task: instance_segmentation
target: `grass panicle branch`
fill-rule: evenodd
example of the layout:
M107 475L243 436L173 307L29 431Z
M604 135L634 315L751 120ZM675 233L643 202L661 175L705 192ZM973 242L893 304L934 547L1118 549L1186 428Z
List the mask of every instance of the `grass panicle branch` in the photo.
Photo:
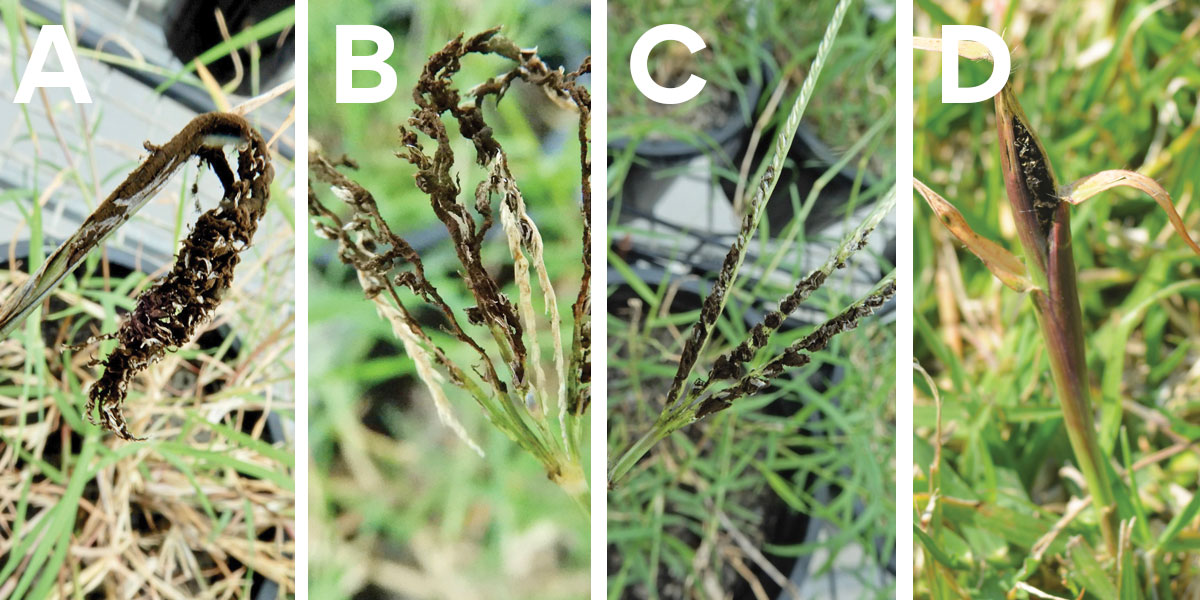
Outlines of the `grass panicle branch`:
M883 219L895 206L895 191L880 201L868 216L851 234L846 237L835 251L823 265L798 282L794 290L779 301L775 310L767 314L752 330L748 338L731 351L717 358L709 372L707 380L697 387L697 394L703 393L715 380L735 378L741 366L750 361L767 343L771 334L817 290L823 285L828 277L836 270L844 268L851 257L866 246L869 236Z
M429 390L442 421L481 455L482 451L453 416L445 384L457 386L473 398L493 424L539 460L551 478L587 510L587 487L582 455L583 418L591 399L586 375L590 360L589 291L590 269L587 258L590 241L589 138L590 94L577 80L590 71L590 59L573 72L549 68L533 50L522 49L494 28L467 39L460 34L427 60L413 89L414 111L399 131L402 149L396 155L416 168L415 186L428 197L434 214L444 227L461 268L462 282L476 304L453 309L431 281L418 252L387 224L372 193L337 170L341 166L357 168L347 157L334 162L315 153L309 157L312 179L326 183L351 214L344 219L324 205L310 182L309 209L317 235L338 242L338 258L355 269L364 292L401 340L423 385ZM559 107L577 114L584 230L581 257L584 268L579 294L571 309L574 321L568 354L553 278L546 266L541 232L527 211L527 205L502 146L485 119L484 104L489 95L499 102L516 80L541 88ZM443 329L470 348L478 359L469 367L457 365L411 313L398 289L405 288L441 313ZM461 93L454 80L464 57L471 54L495 54L516 62L515 68ZM486 172L473 191L473 202L462 202L450 123L475 147L474 162ZM483 248L497 222L511 261L516 294L512 298L484 264ZM535 303L539 291L549 323L550 348L545 350ZM487 342L473 337L472 328L485 330ZM545 362L553 364L553 377L546 371ZM429 139L435 145L431 152L424 149Z
M800 367L810 363L813 353L824 350L836 335L856 328L862 319L872 314L895 295L896 287L894 272L883 280L875 290L834 317L828 320L811 333L783 350L780 354L764 365L741 377L735 385L700 400L696 406L695 419L699 419L730 407L734 401L753 394L769 385L773 379L782 376L786 368Z

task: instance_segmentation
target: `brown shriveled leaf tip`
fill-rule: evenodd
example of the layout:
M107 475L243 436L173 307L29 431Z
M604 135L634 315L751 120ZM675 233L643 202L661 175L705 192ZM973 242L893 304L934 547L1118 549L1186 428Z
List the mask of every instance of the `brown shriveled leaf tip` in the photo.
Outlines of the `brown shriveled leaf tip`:
M1106 170L1081 178L1066 187L1061 195L1064 200L1072 204L1079 204L1101 192L1120 186L1135 188L1151 196L1167 214L1169 220L1176 231L1196 254L1200 256L1200 248L1189 234L1167 191L1153 179L1137 172L1126 170Z
M992 57L986 46L980 43L967 40L959 42L957 53L960 57L975 61L983 60L992 61ZM943 51L943 43L941 39L937 38L930 38L913 36L913 49L941 52Z
M989 239L981 236L972 230L958 210L941 196L914 178L914 185L948 230L974 254L982 260L990 271L1004 284L1020 293L1034 288L1032 281L1026 276L1025 266L1011 253Z

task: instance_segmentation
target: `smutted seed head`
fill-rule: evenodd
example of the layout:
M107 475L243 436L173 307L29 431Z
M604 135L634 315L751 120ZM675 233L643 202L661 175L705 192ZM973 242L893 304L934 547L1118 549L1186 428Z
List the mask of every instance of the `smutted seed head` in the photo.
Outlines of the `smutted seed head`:
M221 177L226 192L219 206L201 215L191 233L184 241L171 271L140 296L136 308L124 321L115 335L120 344L104 361L105 372L90 390L86 412L94 424L93 410L99 405L101 424L124 440L138 440L129 431L121 410L130 383L135 375L188 342L199 327L210 319L231 284L240 253L250 244L267 204L273 171L265 143L260 134L241 118L234 115L222 115L222 120L237 126L243 140L250 143L239 150L237 178ZM221 153L207 152L201 156L218 174L231 172ZM193 134L211 138L198 129Z

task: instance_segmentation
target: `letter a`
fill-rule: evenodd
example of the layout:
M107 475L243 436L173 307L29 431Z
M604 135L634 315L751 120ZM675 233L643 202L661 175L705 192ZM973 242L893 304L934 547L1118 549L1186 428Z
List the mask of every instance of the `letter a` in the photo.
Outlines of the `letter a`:
M36 88L65 87L69 88L75 102L79 104L92 102L63 25L47 25L42 28L34 44L29 60L14 98L14 102L24 104L29 103ZM53 48L63 69L60 73L43 71L49 52Z

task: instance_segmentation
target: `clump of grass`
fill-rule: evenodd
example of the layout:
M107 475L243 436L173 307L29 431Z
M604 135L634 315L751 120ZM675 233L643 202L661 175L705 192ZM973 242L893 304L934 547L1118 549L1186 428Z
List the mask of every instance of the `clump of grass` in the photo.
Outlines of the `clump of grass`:
M309 159L313 177L330 185L334 195L352 211L345 220L323 204L310 182L309 209L317 235L338 241L340 260L355 269L364 292L403 344L444 423L481 455L482 451L453 415L447 390L457 388L473 398L493 424L541 462L549 476L586 511L588 487L581 449L585 413L590 405L589 247L590 237L590 203L588 141L590 95L576 80L590 71L590 60L571 73L547 67L534 51L521 49L494 28L465 40L461 34L427 59L412 96L417 106L399 133L404 150L397 155L416 167L415 182L449 235L461 268L463 284L475 302L474 306L453 308L436 285L428 279L421 255L384 220L373 194L335 169L339 166L356 166L348 157L333 162L315 153ZM583 231L581 254L584 269L573 311L574 325L568 342L563 332L557 297L544 261L542 237L510 169L507 156L484 117L483 105L488 96L501 100L514 80L536 85L561 106L578 114ZM403 288L441 315L444 329L478 358L474 364L465 367L453 361L418 321L399 291ZM465 99L453 80L463 58L471 54L495 54L518 65L504 75L488 79L465 93ZM486 171L475 189L473 203L462 202L448 123L452 119L461 135L474 143L475 163ZM484 265L482 249L496 221L497 211L517 290L515 302ZM548 316L551 344L546 350L539 335L534 293L535 280ZM437 144L432 154L424 150L421 135ZM553 380L544 367L547 355L553 366Z
M132 397L153 399L154 430L150 440L139 444L108 444L115 438L88 424L81 409L86 398L87 355L54 349L55 340L79 340L116 322L115 309L133 309L130 291L148 282L140 272L121 278L103 274L96 260L86 266L90 272L53 291L47 302L52 311L39 325L37 343L13 338L0 343L0 459L0 530L7 532L0 544L0 597L28 599L93 594L112 596L129 589L149 589L166 596L193 597L206 592L246 598L265 581L282 590L294 590L294 456L287 439L273 438L269 414L289 415L292 404L278 392L293 376L280 363L262 364L255 357L285 354L292 343L287 327L291 317L264 319L254 301L262 297L234 288L223 303L221 322L241 326L222 343L190 348L168 356L129 386ZM291 252L280 252L253 264L277 277L281 286L290 281ZM287 244L284 235L259 235L274 243ZM0 279L9 283L7 269Z
M102 238L117 227L138 228L134 241L180 240L201 173L183 169L183 184L173 190L166 181L196 156L185 148L248 143L238 119L212 118L203 137L185 136L185 146L163 145L183 152L149 151L153 185L126 188L133 194L115 195L124 210L109 205L108 222L90 221L95 243L71 246L79 260L61 263L29 289L30 276L19 269L19 245L4 245L8 266L0 271L0 294L21 294L32 305L22 327L0 337L0 597L10 600L129 596L250 598L276 589L281 596L295 593L294 453L291 443L294 323L295 232L287 203L274 202L255 236L255 248L243 254L240 272L209 321L197 328L198 339L170 352L128 384L128 399L138 404L136 423L146 423L147 442L129 445L86 421L83 410L94 373L87 354L68 345L118 328L123 314L134 312L138 293L155 282L138 269L157 260L153 252L125 254ZM28 154L33 167L9 171L21 183L5 192L8 208L20 211L22 237L29 236L27 263L32 271L44 264L43 240L52 233L51 206L100 206L114 184L119 188L129 169L95 169L111 159L131 168L143 161L133 150L145 139L136 131L112 128L114 114L148 107L114 109L102 92L87 107L52 101L42 92L40 108L21 104L26 129L16 134L9 156ZM46 21L15 3L0 8L8 33L13 86L33 33ZM108 74L106 63L170 75L162 68L75 46L85 76ZM136 209L149 200L178 205L174 236L170 227ZM290 161L275 153L271 163L286 174L275 181L276 200L290 188ZM114 93L129 101L129 90L119 85ZM120 45L132 49L137 41L125 39ZM246 116L246 105L230 110ZM134 120L150 128L152 119Z
M1027 256L1027 267L999 245L979 238L961 218L946 217L950 231L980 257L1002 282L1017 291L1028 292L1035 307L1071 444L1100 516L1101 529L1110 556L1117 555L1119 522L1117 502L1096 436L1085 352L1084 331L1077 289L1068 205L1080 203L1111 187L1126 186L1146 191L1163 207L1180 236L1200 255L1200 249L1186 231L1166 190L1152 179L1133 171L1115 170L1093 174L1060 189L1045 150L1021 108L1010 83L995 98L1002 170L1018 233ZM952 215L958 211L919 180L915 185L936 212Z
M847 259L863 247L869 234L895 204L894 192L882 199L868 218L846 238L824 266L798 282L793 291L779 301L778 308L767 315L753 329L747 339L730 352L717 358L706 377L692 380L697 361L707 346L715 326L724 311L730 288L736 281L750 241L758 229L767 201L775 187L775 174L781 171L784 161L850 2L843 0L834 12L804 84L776 138L773 150L751 195L736 239L729 249L720 271L682 348L679 362L660 416L646 433L618 456L608 472L609 487L615 486L654 445L672 433L698 420L728 408L736 401L759 391L784 374L786 368L802 366L808 362L812 353L824 349L834 335L854 327L896 293L894 273L885 277L871 293L761 365L747 370L747 366L788 316L838 268L845 266ZM732 381L721 388L719 382Z

